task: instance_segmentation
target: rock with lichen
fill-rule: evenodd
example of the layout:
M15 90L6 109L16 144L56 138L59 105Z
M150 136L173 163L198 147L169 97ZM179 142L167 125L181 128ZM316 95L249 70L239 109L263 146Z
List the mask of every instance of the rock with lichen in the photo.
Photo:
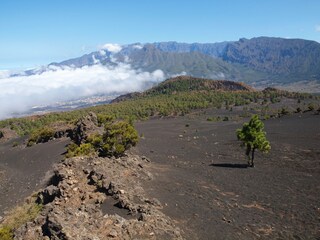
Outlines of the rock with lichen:
M104 129L103 127L99 127L98 124L98 120L96 114L93 112L89 112L89 114L79 119L75 127L70 135L71 139L77 144L80 145L80 144L85 142L85 141L90 135L97 134L102 134Z

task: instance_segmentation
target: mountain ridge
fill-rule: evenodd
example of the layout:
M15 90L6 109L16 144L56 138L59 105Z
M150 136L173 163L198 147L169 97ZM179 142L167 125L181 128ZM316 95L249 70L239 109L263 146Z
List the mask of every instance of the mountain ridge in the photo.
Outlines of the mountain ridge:
M141 44L137 43L122 45L120 51L114 52L104 49L87 54L80 57L67 60L58 63L54 62L39 70L33 70L23 73L26 75L38 74L46 71L51 68L61 68L65 67L80 68L97 64L114 67L120 64L128 64L134 69L138 71L154 71L159 69L163 71L166 77L184 74L198 77L216 79L225 79L244 82L262 88L272 86L297 90L303 86L303 91L316 92L320 92L320 43L313 41L301 39L290 39L270 37L257 37L250 39L242 38L237 41L229 41L217 43L181 43L173 41L167 42L158 42Z

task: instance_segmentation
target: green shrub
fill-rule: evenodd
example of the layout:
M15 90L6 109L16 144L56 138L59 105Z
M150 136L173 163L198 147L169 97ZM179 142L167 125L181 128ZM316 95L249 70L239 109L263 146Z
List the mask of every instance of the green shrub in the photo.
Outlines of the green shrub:
M96 151L94 147L91 143L87 143L81 144L79 147L77 144L73 143L68 146L66 157L68 158L78 156L88 156L95 155Z
M309 103L308 106L308 111L314 111L315 109L315 107L313 103Z
M271 116L267 114L266 113L263 117L264 120L267 120L271 118Z
M137 132L132 125L125 121L120 121L116 122L111 122L105 124L105 131L103 135L96 134L92 135L87 138L86 143L84 143L79 146L75 143L71 143L68 147L66 157L68 158L78 156L84 156L98 154L101 156L105 156L109 157L113 156L118 157L122 156L126 150L133 146L137 144L139 137Z
M55 133L53 129L48 127L44 127L44 128L39 129L33 132L31 135L28 140L27 146L31 146L36 143L42 143L47 142L53 138Z
M95 149L97 149L103 145L103 142L102 135L98 134L94 134L94 135L89 136L86 141L91 144L92 144Z
M12 240L13 238L13 234L12 229L11 229L7 226L3 226L5 227L0 227L0 239L3 240Z
M270 100L270 102L274 104L275 103L280 102L280 99L276 97L271 97Z
M115 119L115 117L110 115L104 114L98 114L97 116L99 125L102 126L107 123L110 122L114 121Z
M12 240L14 235L13 233L14 229L17 229L28 222L32 221L38 216L41 211L43 207L43 206L36 203L32 201L28 203L24 203L22 206L18 206L11 210L6 216L4 220L0 226L0 239L3 240Z
M133 126L127 122L123 121L119 121L119 122L112 123L110 124L106 124L105 128L105 132L102 137L103 146L100 150L100 155L105 156L114 156L118 157L122 155L125 151L131 147L136 145L138 141L139 137L137 132Z
M281 111L280 112L281 115L288 115L289 113L288 109L286 107L282 107Z

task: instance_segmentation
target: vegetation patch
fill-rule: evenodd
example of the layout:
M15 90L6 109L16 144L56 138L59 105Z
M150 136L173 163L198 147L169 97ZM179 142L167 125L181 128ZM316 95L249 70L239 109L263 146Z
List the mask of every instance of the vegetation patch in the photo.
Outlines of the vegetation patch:
M1 223L0 228L0 239L3 240L12 240L14 236L13 232L20 227L28 222L32 221L38 216L42 209L42 205L36 204L35 201L34 196L28 203L24 203L22 206L18 206L13 209L5 216L5 220Z
M231 109L234 106L242 106L247 104L260 102L264 105L271 103L276 103L283 98L290 98L299 100L310 99L318 99L319 97L309 94L291 92L274 89L269 88L263 91L255 91L243 84L226 81L215 81L203 79L187 77L182 77L174 79L170 79L143 93L131 95L128 97L121 97L121 101L116 101L111 104L97 106L68 112L52 113L39 116L34 116L22 118L17 118L0 121L0 128L8 127L16 132L20 135L32 134L30 141L31 145L42 138L37 138L42 130L46 136L44 129L54 123L59 122L74 125L80 117L86 115L90 112L96 113L101 124L111 119L121 119L130 121L147 119L154 116L184 115L194 110L210 108L220 108L224 106ZM50 132L49 130L49 138L51 137Z
M55 133L54 129L53 129L49 127L43 127L43 128L36 130L33 132L28 140L27 146L31 146L36 143L42 143L47 142L52 139L53 139Z
M126 150L137 144L139 138L138 133L133 126L129 122L125 121L111 121L111 118L105 117L100 116L100 120L100 124L104 124L104 134L93 134L86 139L86 142L79 145L73 143L68 146L66 157L68 158L76 156L80 156L97 155L104 157L109 157L113 156L118 157L122 156Z

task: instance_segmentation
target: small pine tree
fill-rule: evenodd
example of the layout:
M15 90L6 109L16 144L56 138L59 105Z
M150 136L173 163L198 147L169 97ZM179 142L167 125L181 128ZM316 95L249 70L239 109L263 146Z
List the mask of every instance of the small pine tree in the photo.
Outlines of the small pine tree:
M257 115L253 115L249 123L244 123L242 128L237 130L236 132L238 140L242 141L244 146L246 147L246 154L248 158L248 166L253 167L254 167L254 154L256 149L260 150L262 152L268 152L271 148L269 141L266 138L266 132L262 131L264 130L264 125Z

